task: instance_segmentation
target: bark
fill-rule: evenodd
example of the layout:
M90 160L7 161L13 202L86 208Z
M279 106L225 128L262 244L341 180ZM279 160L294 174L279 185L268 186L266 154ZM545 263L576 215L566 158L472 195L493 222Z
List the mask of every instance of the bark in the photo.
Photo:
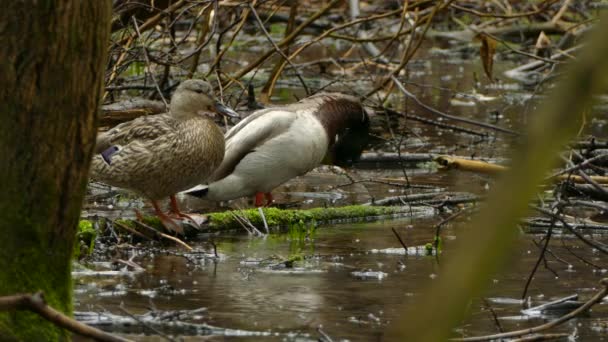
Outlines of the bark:
M67 314L72 311L71 259L81 203L83 199L90 160L95 140L96 117L102 86L111 12L111 1L26 0L4 2L0 17L0 112L2 116L0 127L0 187L0 286L0 296L18 293L43 291L48 304ZM0 340L69 340L69 334L31 313L20 311L0 312Z

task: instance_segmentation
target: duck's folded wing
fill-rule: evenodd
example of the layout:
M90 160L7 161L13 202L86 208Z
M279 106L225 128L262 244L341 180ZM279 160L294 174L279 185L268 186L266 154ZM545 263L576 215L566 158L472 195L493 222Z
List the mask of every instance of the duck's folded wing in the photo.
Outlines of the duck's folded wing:
M215 181L224 178L231 173L242 159L248 154L255 151L259 147L273 138L287 131L296 118L296 113L274 109L270 111L263 110L255 113L244 119L226 133L225 137L226 141L226 148L224 158L221 164L211 177L211 181Z
M265 109L259 110L246 117L240 121L225 134L225 140L229 140L234 136L238 134L241 130L252 122L258 120L262 120L262 117L273 113L273 108L269 109Z
M147 141L152 141L163 135L167 134L174 129L172 118L166 114L140 117L134 120L120 124L106 132L98 134L96 144L95 153L101 153L116 145L126 145L134 141L144 142Z

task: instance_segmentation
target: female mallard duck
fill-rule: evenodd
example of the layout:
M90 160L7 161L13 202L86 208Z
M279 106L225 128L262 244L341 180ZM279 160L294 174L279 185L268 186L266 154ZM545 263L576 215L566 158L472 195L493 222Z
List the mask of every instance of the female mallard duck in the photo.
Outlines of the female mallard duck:
M171 198L171 213L179 217L188 217L179 210L174 195L208 179L220 164L224 156L225 144L223 133L209 116L209 111L231 116L236 116L235 112L214 101L211 84L201 80L187 80L180 84L173 96L168 113L141 117L121 124L108 131L98 134L95 154L92 161L91 178L114 186L132 189L150 199L161 222L169 229L180 231L179 226L160 210L157 201L167 197Z
M365 110L357 99L351 96L335 93L321 93L287 106L259 110L244 119L226 133L226 150L224 160L210 179L211 183L206 186L201 186L186 192L191 195L212 200L230 200L245 196L255 195L255 206L262 206L264 195L269 205L272 201L271 190L296 176L302 175L320 165L323 161L339 165L344 165L357 159L367 144L369 125L369 119Z

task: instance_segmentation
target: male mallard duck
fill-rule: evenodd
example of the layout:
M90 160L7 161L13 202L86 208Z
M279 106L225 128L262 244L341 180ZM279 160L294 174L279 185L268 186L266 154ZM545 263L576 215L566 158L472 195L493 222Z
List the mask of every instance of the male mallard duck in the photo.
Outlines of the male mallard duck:
M259 110L244 119L226 133L226 150L224 160L210 178L211 184L200 186L187 192L191 195L217 201L234 199L255 194L255 205L262 206L264 195L269 205L272 201L271 190L296 176L303 175L324 162L340 165L344 165L357 159L367 144L369 121L366 111L355 97L337 93L321 93L302 100L297 103L285 106Z
M220 164L224 156L225 144L223 133L209 116L209 111L231 116L236 116L235 112L215 101L210 83L200 80L186 80L179 85L173 96L168 113L141 117L119 125L106 132L98 134L95 154L92 161L91 178L114 186L132 189L150 199L158 216L166 227L173 230L181 230L176 224L160 210L157 201L167 197L171 198L171 213L179 217L188 217L179 210L174 194L207 180Z

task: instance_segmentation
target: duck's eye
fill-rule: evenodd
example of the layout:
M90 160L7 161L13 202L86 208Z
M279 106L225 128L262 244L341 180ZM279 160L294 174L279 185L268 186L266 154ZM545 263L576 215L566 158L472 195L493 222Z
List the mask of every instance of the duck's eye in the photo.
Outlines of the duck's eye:
M201 89L194 89L193 91L199 94L203 94L203 90Z

